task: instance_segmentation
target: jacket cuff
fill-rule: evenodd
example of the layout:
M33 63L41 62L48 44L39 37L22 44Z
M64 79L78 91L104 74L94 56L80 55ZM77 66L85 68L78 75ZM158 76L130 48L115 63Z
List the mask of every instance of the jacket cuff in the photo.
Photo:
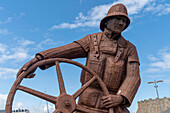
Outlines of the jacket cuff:
M34 56L39 60L37 61L39 61L44 59L42 55L38 53Z

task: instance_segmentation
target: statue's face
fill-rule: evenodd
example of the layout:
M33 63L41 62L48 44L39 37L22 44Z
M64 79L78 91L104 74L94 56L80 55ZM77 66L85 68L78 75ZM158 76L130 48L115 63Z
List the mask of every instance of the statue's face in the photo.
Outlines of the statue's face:
M124 29L126 25L127 19L125 17L121 16L116 16L118 17L114 17L108 20L107 23L107 28L113 32L116 33L121 33Z

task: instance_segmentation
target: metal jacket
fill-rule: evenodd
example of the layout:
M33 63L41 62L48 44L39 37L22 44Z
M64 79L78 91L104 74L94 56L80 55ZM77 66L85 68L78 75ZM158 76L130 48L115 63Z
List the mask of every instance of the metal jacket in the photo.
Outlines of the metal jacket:
M125 108L130 106L137 91L140 84L139 66L139 62L138 55L136 49L136 48L133 44L126 40L120 35L116 40L107 37L104 32L100 32L102 33L95 33L91 35L88 35L81 39L70 44L60 47L54 48L44 51L40 52L36 54L37 57L41 57L41 59L55 58L56 57L73 59L74 58L80 58L87 57L86 66L87 66L96 72L102 79L106 85L108 89L111 94L118 94L124 97L125 99L125 103L121 104L121 105L114 108L114 112L117 113L126 113L130 112ZM89 88L87 88L79 98L79 105L91 107L105 109L103 105L102 104L101 98L103 95L103 93L100 87L99 88L97 83L93 83ZM81 76L81 83L83 84L87 82L91 77L88 73L83 70ZM45 69L55 64L50 64L52 65L47 65L39 68L44 69Z

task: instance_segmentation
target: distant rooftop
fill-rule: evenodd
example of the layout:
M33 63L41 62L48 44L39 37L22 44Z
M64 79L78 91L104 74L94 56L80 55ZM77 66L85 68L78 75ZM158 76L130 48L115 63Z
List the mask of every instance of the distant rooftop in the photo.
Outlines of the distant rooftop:
M12 113L29 113L31 112L27 109L20 109L16 110L12 110ZM0 110L0 113L5 113L5 110Z
M151 99L151 98L147 100L146 99L141 101L138 101L138 108L137 113L160 113L160 107L158 102L158 98L155 99ZM169 110L170 106L170 98L165 97L160 99L159 98L161 106L163 113L170 113L170 108Z
M163 112L164 113L170 113L170 107L169 109Z

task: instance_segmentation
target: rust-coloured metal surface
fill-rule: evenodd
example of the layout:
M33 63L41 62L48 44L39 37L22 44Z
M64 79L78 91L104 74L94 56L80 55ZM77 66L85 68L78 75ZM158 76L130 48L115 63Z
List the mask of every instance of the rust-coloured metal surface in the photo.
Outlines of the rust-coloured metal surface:
M78 104L77 106L75 101L78 96L95 80L97 80L99 83L104 92L105 95L108 95L109 93L105 85L101 79L101 77L100 79L96 73L95 73L90 69L83 65L79 63L68 59L58 58L56 58L52 59L45 60L38 62L30 67L26 72L21 73L21 75L17 78L12 87L9 93L7 100L6 106L5 113L11 113L13 99L17 90L20 90L35 96L48 101L56 105L56 110L52 113L71 113L74 111L80 111L88 113L93 113L97 111L97 109L87 109L79 105ZM26 77L28 73L36 69L37 67L48 64L52 64L50 63L56 63L56 68L59 84L60 92L60 96L56 97L48 95L44 93L31 89L20 85L20 84L24 77ZM76 92L72 95L68 95L65 90L64 84L60 68L59 63L60 62L64 62L69 63L75 65L84 69L92 75L94 77L85 84ZM109 112L106 110L98 110L100 111ZM112 113L112 111L110 110L111 112L108 113Z
M124 38L121 34L128 26L130 23L126 7L122 4L116 4L111 7L108 12L106 17L102 19L100 24L100 28L103 32L90 34L81 39L69 44L63 46L50 49L37 53L34 58L25 64L19 71L17 75L17 79L13 85L8 96L6 107L6 113L11 113L12 106L12 102L15 94L17 90L21 90L28 93L38 97L46 100L52 103L57 107L54 113L70 113L75 111L77 113L85 113L83 112L92 113L129 113L128 108L131 104L138 89L140 84L140 80L139 67L140 64L135 46ZM55 65L56 65L57 74L60 90L60 97L55 97L51 96L20 85L21 81L25 78L31 78L35 76L34 72L38 66L43 70ZM66 92L60 68L59 63L64 62L73 64L82 68L81 79L82 87L76 92L72 95L68 95ZM74 59L77 58L87 58L86 62L86 66L76 62L68 59ZM79 96L78 104L75 103L75 99Z

